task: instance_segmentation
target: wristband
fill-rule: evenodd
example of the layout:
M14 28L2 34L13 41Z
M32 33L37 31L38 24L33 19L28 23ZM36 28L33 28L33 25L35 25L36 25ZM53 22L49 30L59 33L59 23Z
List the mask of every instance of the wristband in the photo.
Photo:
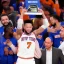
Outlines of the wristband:
M10 47L15 54L17 50L15 46L13 44L11 45L10 46Z
M23 19L19 18L17 22L17 29L22 29L23 21Z
M44 29L46 29L48 27L44 25L40 26Z
M49 24L49 23L47 19L43 19L43 25L47 26L48 28Z

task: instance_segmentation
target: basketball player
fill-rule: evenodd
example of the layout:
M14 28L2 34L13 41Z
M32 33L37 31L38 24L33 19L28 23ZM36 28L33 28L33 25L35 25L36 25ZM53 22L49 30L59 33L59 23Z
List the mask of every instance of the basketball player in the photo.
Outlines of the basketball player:
M22 20L22 21L18 21L17 30L17 32L14 32L14 36L17 38L18 42L18 48L15 47L8 39L7 43L8 47L9 45L15 54L17 51L17 54L18 58L16 64L35 64L34 57L39 59L40 57L41 59L41 51L39 47L39 45L36 39L36 35L42 32L42 30L43 32L45 28L46 29L49 25L49 24L42 10L39 11L42 12L44 20L46 20L42 23L44 24L38 29L34 31L32 31L33 27L33 25L32 20L26 20L25 19L24 24L23 23L23 15L25 10L23 9L22 13L21 14L21 19L18 20ZM23 25L24 25L23 28L24 28L24 32L22 32L22 26Z

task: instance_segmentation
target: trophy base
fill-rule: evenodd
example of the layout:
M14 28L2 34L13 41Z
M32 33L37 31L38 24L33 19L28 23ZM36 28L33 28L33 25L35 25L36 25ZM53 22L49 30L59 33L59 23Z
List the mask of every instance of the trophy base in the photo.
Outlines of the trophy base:
M26 12L23 14L28 15L42 15L42 13L36 12Z

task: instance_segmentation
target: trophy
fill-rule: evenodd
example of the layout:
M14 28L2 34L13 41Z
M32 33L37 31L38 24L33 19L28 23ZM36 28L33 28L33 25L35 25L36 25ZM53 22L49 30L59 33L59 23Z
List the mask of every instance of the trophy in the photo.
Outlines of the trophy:
M38 8L41 8L40 1L41 0L25 0L25 6L27 10L28 11L24 14L31 15L41 15L43 14L38 12Z
M38 7L35 5L30 5L28 8L28 12L38 12Z

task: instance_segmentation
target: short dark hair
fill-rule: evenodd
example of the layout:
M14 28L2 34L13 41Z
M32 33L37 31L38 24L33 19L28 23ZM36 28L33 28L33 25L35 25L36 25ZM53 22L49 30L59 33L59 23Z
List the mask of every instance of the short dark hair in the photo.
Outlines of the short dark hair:
M4 27L4 36L7 40L8 39L13 37L13 27L11 23L9 24L8 25Z
M1 21L1 17L6 16L9 18L7 14L2 14L0 15L0 19Z
M33 26L33 21L29 19L24 21L24 25L28 23L32 24Z
M10 23L12 22L9 22L8 25L7 24L4 28L4 32L6 32L8 30L10 30L8 29L14 26Z
M47 11L51 14L50 15L54 14L54 11L50 6L44 5L43 6L45 10L43 11Z
M61 22L61 20L59 16L55 14L50 16L53 17L53 18L59 20L57 21Z

